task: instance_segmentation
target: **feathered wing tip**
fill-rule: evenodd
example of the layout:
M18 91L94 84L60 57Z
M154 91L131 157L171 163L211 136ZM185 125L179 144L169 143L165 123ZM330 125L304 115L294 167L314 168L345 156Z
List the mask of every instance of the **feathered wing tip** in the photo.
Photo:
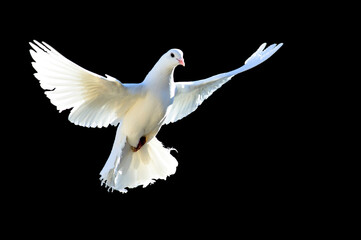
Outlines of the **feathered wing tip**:
M141 149L136 152L132 151L129 144L125 140L118 145L116 150L114 145L112 152L100 174L101 175L100 180L111 190L117 190L123 193L127 192L127 188L134 188L140 185L145 187L153 183L158 179L165 179L170 175L175 173L178 162L170 153L172 149L165 148L161 142L154 137L151 141L144 145ZM119 148L123 148L120 151Z
M264 43L245 61L245 65L249 65L250 68L256 66L265 61L269 58L283 46L283 43L276 44L272 44L266 48L266 43Z

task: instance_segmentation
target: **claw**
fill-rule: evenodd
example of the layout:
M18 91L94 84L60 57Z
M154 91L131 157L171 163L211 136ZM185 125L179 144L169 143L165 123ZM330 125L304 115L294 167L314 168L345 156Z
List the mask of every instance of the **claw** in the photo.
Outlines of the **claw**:
M139 140L137 147L135 147L131 146L131 150L134 152L137 152L140 148L141 150L141 148L146 142L146 137L144 136L142 136Z

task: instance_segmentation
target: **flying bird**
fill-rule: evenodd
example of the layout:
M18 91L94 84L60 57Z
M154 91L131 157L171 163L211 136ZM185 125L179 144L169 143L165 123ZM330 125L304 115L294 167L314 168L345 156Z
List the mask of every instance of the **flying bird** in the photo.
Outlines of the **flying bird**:
M36 71L35 76L39 81L47 96L60 112L70 108L69 121L80 126L95 128L108 127L109 125L118 126L112 150L100 174L101 183L106 185L109 190L117 190L124 193L131 188L142 185L144 188L158 179L164 179L175 173L178 163L176 159L171 155L171 148L165 148L156 136L163 125L175 122L185 117L197 109L211 94L236 75L252 68L265 61L275 53L283 44L273 44L265 48L267 43L263 44L245 61L244 65L235 70L220 74L201 80L190 82L174 82L174 69L179 65L185 66L183 52L178 49L171 49L162 56L146 76L142 83L137 84L121 82L117 79L108 75L104 77L89 71L70 61L45 42L34 41L30 42L31 48L30 53L34 61L32 65Z

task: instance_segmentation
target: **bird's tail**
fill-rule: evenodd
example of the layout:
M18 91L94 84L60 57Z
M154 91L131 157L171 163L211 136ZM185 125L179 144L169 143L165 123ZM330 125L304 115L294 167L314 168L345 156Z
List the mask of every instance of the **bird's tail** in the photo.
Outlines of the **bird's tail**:
M161 142L154 137L141 148L137 151L133 152L130 145L126 140L126 136L122 134L121 126L119 124L117 131L115 140L112 151L105 165L100 173L100 180L104 183L111 189L126 193L128 188L133 188L142 185L145 187L153 182L157 179L166 179L166 177L175 173L178 162L170 153L171 149L164 148Z

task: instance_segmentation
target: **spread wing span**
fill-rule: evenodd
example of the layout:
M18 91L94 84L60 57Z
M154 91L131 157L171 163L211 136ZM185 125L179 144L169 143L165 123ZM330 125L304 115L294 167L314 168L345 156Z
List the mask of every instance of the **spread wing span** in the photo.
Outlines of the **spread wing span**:
M69 116L69 121L80 126L91 127L106 127L110 124L115 125L119 123L124 114L134 102L135 97L140 94L141 86L136 84L123 84L116 79L108 75L104 77L91 72L74 63L66 58L49 45L44 42L40 43L34 40L34 43L30 43L31 47L30 53L34 61L32 64L37 73L34 74L39 81L41 86L45 91L46 96L50 99L51 103L56 106L59 111L67 109L72 109Z
M239 68L232 71L216 75L205 79L192 82L176 82L176 90L173 104L168 108L167 114L165 119L164 124L168 124L179 120L188 115L197 109L200 104L205 100L214 92L236 75L240 73L250 69L260 64L265 61L275 53L283 44L273 44L266 48L266 42L259 47L257 51L252 54L245 62L245 64Z

